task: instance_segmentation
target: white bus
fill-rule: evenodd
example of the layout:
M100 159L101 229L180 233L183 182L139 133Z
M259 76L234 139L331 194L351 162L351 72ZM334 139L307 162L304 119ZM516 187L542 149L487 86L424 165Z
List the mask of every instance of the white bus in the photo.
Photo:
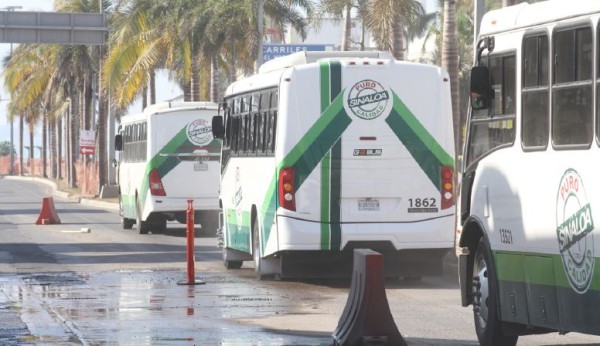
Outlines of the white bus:
M600 1L572 1L551 0L532 4L522 4L493 11L484 15L478 40L478 63L471 73L471 111L468 119L458 210L457 246L462 306L473 305L476 332L481 345L515 345L519 335L557 331L563 333L571 331L600 335L600 265L596 265L600 252L600 236L597 224L600 219L600 132L599 110L600 100Z
M274 275L282 278L337 276L351 273L353 248L369 248L384 253L387 275L410 277L438 274L442 271L442 258L453 246L455 208L452 181L454 170L454 144L448 74L439 67L396 61L386 52L300 52L264 63L256 75L234 82L226 90L223 113L213 119L213 135L224 140L221 160L222 170L220 201L223 211L220 234L226 268L240 268L244 260L253 260L257 279Z
M218 110L218 104L207 102L164 102L147 107L141 114L128 115L121 118L120 129L115 141L116 150L120 152L118 167L119 205L123 229L131 229L135 223L139 233L158 232L165 230L167 221L177 220L181 223L186 223L187 200L193 200L195 221L200 223L205 230L218 227L218 215L220 210L218 202L220 173L219 157L221 149L221 140L213 138L211 128L211 120Z

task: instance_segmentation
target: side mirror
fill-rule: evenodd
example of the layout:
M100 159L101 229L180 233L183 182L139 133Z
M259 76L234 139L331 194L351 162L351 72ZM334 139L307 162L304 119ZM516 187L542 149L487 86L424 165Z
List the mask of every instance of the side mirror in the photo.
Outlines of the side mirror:
M223 122L223 116L216 115L218 116L213 116L212 121L212 133L214 138L223 139L225 131L224 125Z
M493 93L490 83L490 76L488 68L485 66L476 66L471 69L470 90L470 101L472 109L477 110L485 109L489 108Z
M123 143L122 136L123 135L119 134L115 136L115 150L118 151L122 151L123 147Z
M118 161L116 159L112 159L111 164L113 168L116 168L118 165Z

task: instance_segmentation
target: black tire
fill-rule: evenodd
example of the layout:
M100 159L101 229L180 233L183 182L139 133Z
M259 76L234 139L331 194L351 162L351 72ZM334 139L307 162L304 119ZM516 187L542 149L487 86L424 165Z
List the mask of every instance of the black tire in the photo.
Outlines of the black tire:
M194 215L197 220L194 222L201 225L201 235L204 236L215 237L219 226L219 220L218 222L219 212L210 210L212 211L196 211Z
M167 219L166 217L162 215L157 215L151 223L153 233L164 233L167 229Z
M266 274L263 274L262 265L263 261L262 256L262 252L260 244L259 230L258 223L258 219L259 218L255 217L252 228L252 250L254 265L255 276L257 280L262 280L266 278Z
M140 234L148 234L149 230L149 223L146 221L141 220L141 211L137 197L136 198L136 225L137 229Z
M226 269L239 269L242 267L243 263L243 261L239 260L228 260L227 254L228 250L224 248L222 253L223 255L223 262Z
M134 224L135 224L136 220L131 219L123 217L123 211L121 198L119 195L119 210L120 218L122 229L127 230L128 230L132 229Z
M504 335L502 328L502 323L499 317L498 294L498 285L493 264L491 251L486 241L482 237L475 253L475 258L473 266L473 307L475 328L479 343L483 346L512 346L517 344L518 335Z

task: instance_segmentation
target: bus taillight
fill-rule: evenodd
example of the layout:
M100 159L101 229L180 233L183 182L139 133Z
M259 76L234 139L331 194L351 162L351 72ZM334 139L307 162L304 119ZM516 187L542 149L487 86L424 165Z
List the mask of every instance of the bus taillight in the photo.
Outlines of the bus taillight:
M295 204L295 187L294 185L295 169L292 167L281 168L279 175L279 182L278 186L279 200L280 206L284 208L292 211L296 211Z
M163 187L163 186L158 170L155 168L150 171L149 176L149 181L150 191L151 195L156 196L166 196L166 193Z
M449 166L442 166L441 169L441 209L446 209L452 207L454 204L454 196L453 189L454 191L453 182L453 168Z

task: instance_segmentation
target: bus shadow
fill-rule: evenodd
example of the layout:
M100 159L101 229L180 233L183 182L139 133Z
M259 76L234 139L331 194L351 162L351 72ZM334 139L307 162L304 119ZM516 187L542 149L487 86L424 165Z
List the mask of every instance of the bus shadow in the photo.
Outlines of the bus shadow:
M167 223L167 229L161 232L154 232L154 234L161 234L167 236L174 237L178 238L187 237L187 229L186 225L180 224L173 224ZM206 230L200 227L196 226L194 229L194 238L212 238L216 237L216 230L212 231L213 230Z

